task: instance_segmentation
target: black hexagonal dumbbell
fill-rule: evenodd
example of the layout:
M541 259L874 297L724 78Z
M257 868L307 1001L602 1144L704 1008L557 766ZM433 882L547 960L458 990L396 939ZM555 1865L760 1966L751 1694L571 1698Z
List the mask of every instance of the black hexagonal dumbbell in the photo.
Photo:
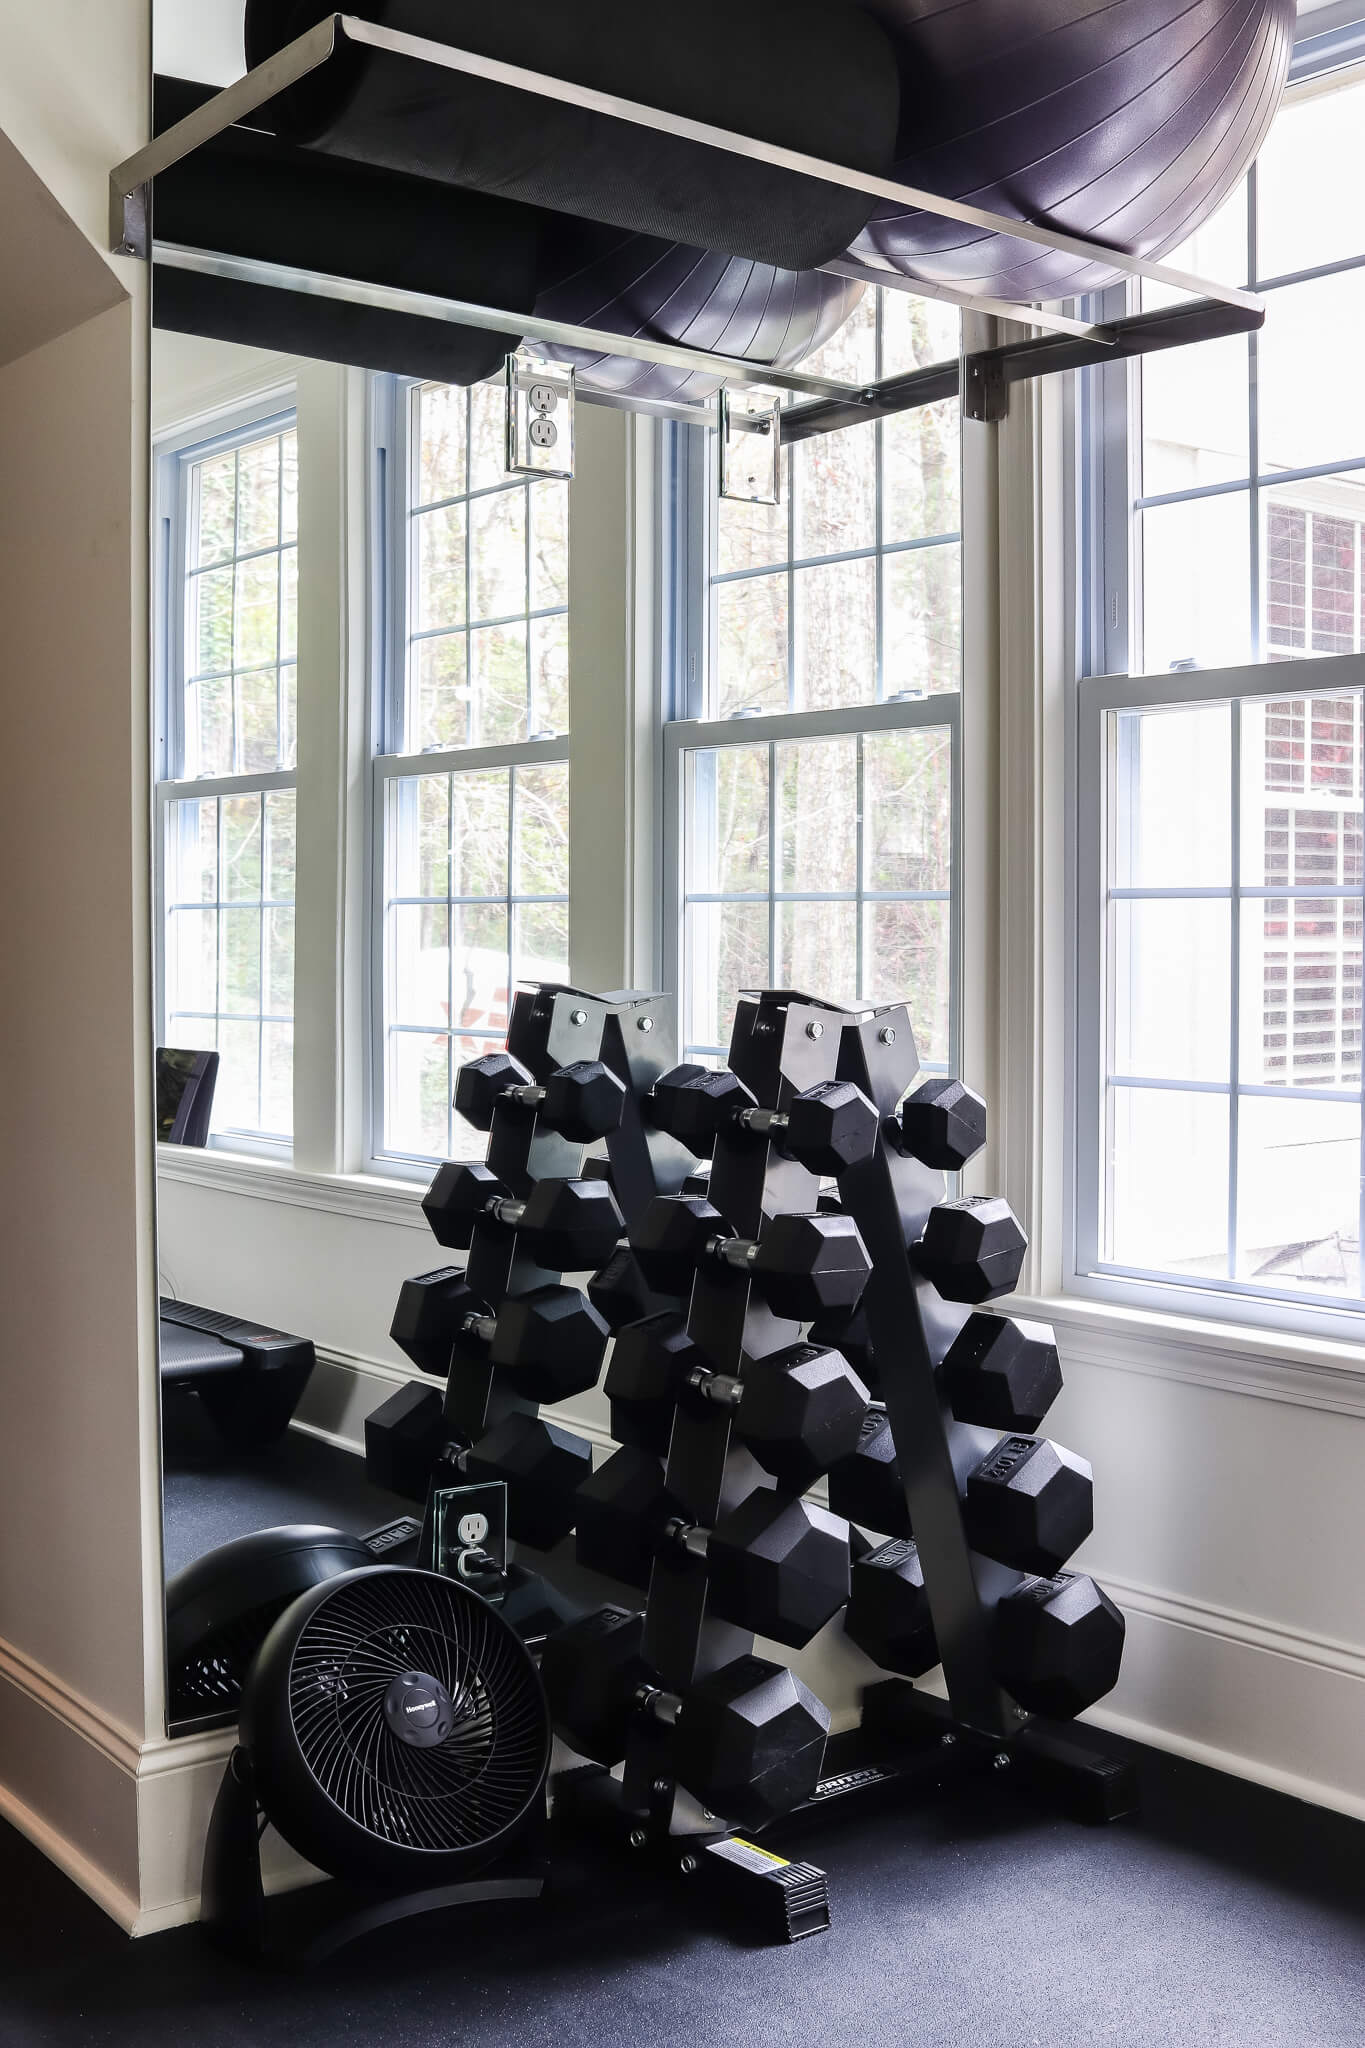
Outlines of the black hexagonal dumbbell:
M1002 1438L967 1478L964 1513L969 1544L982 1554L1024 1572L1051 1575L1065 1563L1093 1529L1093 1480L1088 1462L1047 1439L1013 1434Z
M486 1347L491 1362L503 1370L515 1391L528 1400L558 1402L595 1386L610 1333L605 1323L581 1292L571 1287L548 1285L505 1300L495 1316L469 1289L462 1269L448 1266L404 1282L390 1332L395 1343L423 1370L443 1377L448 1370L457 1337L471 1338Z
M882 1668L912 1678L922 1676L940 1661L922 1568L915 1544L902 1538L886 1542L857 1560L852 1566L850 1599L844 1615L844 1629L849 1638Z
M884 1410L868 1409L857 1444L846 1457L829 1468L828 1495L831 1510L853 1524L893 1537L907 1539L911 1536L911 1521L901 1480L890 1422Z
M587 1568L636 1586L647 1587L655 1559L685 1566L689 1559L704 1559L708 1578L708 1609L717 1616L792 1647L803 1647L832 1617L849 1597L848 1525L806 1501L787 1498L758 1487L708 1531L688 1521L669 1493L657 1458L630 1445L617 1450L579 1489L576 1516L578 1561Z
M742 1240L714 1207L698 1197L657 1196L648 1204L632 1234L632 1246L647 1283L662 1293L687 1296L697 1267L704 1262L752 1277L775 1316L809 1323L823 1311L853 1308L861 1297L870 1271L870 1259L853 1219L842 1215L797 1215L784 1213L766 1218L759 1240Z
M568 1534L573 1525L578 1488L591 1470L591 1446L583 1439L540 1416L516 1413L507 1416L473 1443L460 1461L465 1475L471 1482L501 1480L508 1487L509 1529L514 1540L540 1550L551 1549Z
M626 1327L618 1335L604 1387L611 1405L612 1435L620 1442L666 1455L676 1405L698 1402L724 1406L733 1412L735 1433L762 1466L786 1488L802 1493L833 1463L856 1445L868 1402L867 1391L838 1352L809 1344L790 1347L749 1367L743 1379L715 1372L689 1337L681 1317L665 1313Z
M1024 1708L1058 1718L1072 1718L1112 1689L1118 1678L1125 1633L1124 1617L1092 1579L1082 1574L1061 1573L1049 1578L1027 1577L996 1606L994 1633L996 1669L1001 1682Z
M822 1314L811 1322L809 1335L812 1342L838 1349L869 1388L875 1392L880 1384L880 1377L873 1351L865 1307L860 1304L851 1311L839 1310ZM833 1210L825 1213L839 1213Z
M921 1239L911 1248L915 1262L945 1300L976 1305L1012 1290L1017 1283L1028 1242L1008 1203L1001 1197L982 1196L942 1203L931 1209Z
M987 1131L987 1110L983 1099L956 1079L944 1076L925 1081L905 1100L893 1129L897 1148L940 1171L957 1171L985 1146Z
M508 1488L509 1530L514 1539L538 1549L550 1549L572 1530L578 1485L591 1473L590 1444L543 1418L523 1413L510 1415L469 1447L453 1437L437 1390L415 1383L399 1390L365 1419L366 1472L373 1484L409 1499L425 1501L431 1477L438 1464L472 1481L501 1480Z
M1022 1434L1035 1431L1062 1389L1062 1377L1054 1332L1045 1324L975 1312L968 1317L942 1360L943 1385L957 1420Z
M881 1120L874 1105L853 1083L828 1079L790 1097L784 1110L761 1109L749 1088L732 1072L683 1064L657 1079L646 1101L651 1120L699 1156L709 1155L720 1132L729 1128L768 1140L782 1156L798 1161L814 1173L836 1176L849 1166L870 1157L877 1143Z
M784 1667L749 1654L715 1669L684 1695L664 1691L643 1655L643 1616L611 1606L580 1618L547 1637L540 1669L557 1732L578 1753L610 1767L624 1757L631 1727L638 1718L661 1721L674 1729L673 1758L679 1781L709 1809L731 1821L756 1829L811 1797L820 1775L830 1717L821 1702Z
M598 1267L609 1257L624 1229L623 1217L607 1182L595 1179L546 1178L534 1184L524 1201L514 1198L509 1188L483 1163L451 1161L439 1168L421 1205L438 1243L449 1248L469 1249L476 1225L483 1221L523 1235L536 1262L550 1270L584 1270Z
M508 1052L496 1052L463 1064L456 1079L454 1109L479 1130L489 1131L499 1102L534 1115L549 1129L576 1143L587 1144L619 1128L626 1095L625 1083L600 1060L582 1060L556 1070L543 1086L536 1085L530 1072Z
M649 1315L657 1298L646 1282L633 1252L627 1244L618 1247L586 1284L590 1301L614 1332Z

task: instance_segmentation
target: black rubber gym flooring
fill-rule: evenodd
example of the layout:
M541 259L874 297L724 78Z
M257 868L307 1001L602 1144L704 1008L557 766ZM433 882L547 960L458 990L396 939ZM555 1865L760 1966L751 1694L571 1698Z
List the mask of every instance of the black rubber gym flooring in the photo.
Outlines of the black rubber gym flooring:
M760 1948L713 1922L683 1884L661 1884L573 1840L560 1845L552 1900L385 1932L305 1975L252 1968L219 1956L193 1928L132 1943L18 1836L0 1826L0 2048L236 2048L443 2048L453 2043L504 2048L655 2048L655 2044L817 2044L819 2048L1096 2048L1310 2048L1310 2044L1365 2045L1365 1826L1154 1752L1108 1746L1138 1759L1143 1815L1096 1831L1053 1816L999 1775L938 1800L835 1823L783 1847L829 1870L834 1929L789 1948ZM233 1470L190 1421L167 1459L167 1550L171 1568L232 1535L276 1521L314 1519L362 1530L403 1508L366 1484L360 1462L294 1432L278 1449Z
M317 1523L361 1534L401 1515L415 1512L412 1504L369 1484L362 1459L293 1428L274 1446L246 1457L226 1452L195 1397L182 1395L167 1403L163 1463L165 1568L168 1577L215 1546L254 1530L286 1523Z
M17 1835L0 1827L0 2043L12 2048L404 2048L506 2043L506 2048L655 2048L655 2044L820 2044L820 2048L1091 2048L1300 2047L1365 2041L1365 1827L1153 1753L1143 1754L1144 1818L1093 1831L1029 1807L993 1780L953 1803L885 1811L870 1821L828 1826L801 1846L829 1870L835 1927L789 1948L754 1948L705 1921L681 1886L657 1888L616 1861L588 1862L576 1844L563 1854L552 1902L385 1933L308 1974L266 1972L219 1957L191 1927L132 1943Z

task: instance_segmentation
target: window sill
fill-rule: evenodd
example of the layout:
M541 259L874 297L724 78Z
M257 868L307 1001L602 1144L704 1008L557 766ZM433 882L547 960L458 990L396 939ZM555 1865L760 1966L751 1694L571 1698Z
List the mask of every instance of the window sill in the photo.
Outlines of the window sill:
M1010 1312L1049 1322L1059 1331L1065 1356L1085 1365L1135 1373L1365 1418L1365 1345L1125 1306L1063 1292L1053 1295L1012 1297ZM316 1174L248 1155L162 1145L157 1148L158 1177L250 1199L264 1200L427 1232L420 1204L425 1185L371 1174Z
M365 1174L324 1174L301 1171L286 1162L215 1148L204 1149L157 1145L157 1178L230 1194L426 1231L426 1222L420 1206L426 1184Z
M1122 1305L1064 1292L1054 1295L1014 1297L1007 1303L1011 1312L1049 1322L1059 1333L1064 1356L1088 1365L1141 1374L1365 1418L1365 1345L1231 1322Z

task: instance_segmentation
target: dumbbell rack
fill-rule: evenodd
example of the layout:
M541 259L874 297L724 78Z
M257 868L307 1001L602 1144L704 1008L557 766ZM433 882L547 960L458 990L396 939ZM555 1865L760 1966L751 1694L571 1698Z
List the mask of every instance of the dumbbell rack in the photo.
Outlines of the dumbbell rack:
M674 1048L671 1007L662 995L630 992L595 995L567 986L546 983L524 985L513 997L506 1048L542 1086L559 1067L598 1058L619 1076L626 1089L621 1125L605 1139L610 1180L627 1223L656 1192L677 1190L691 1161L666 1134L646 1127L639 1105L658 1074L672 1063ZM454 1345L443 1401L445 1433L455 1451L472 1444L510 1414L539 1414L539 1404L515 1393L475 1340L459 1337ZM493 1111L486 1164L516 1199L524 1199L535 1182L548 1177L576 1177L583 1167L583 1147L546 1128L542 1120L501 1101ZM465 1272L470 1291L493 1311L507 1298L559 1280L560 1275L538 1265L520 1234L478 1222L473 1231ZM465 1483L457 1466L442 1460L430 1479L419 1560L430 1567L434 1553L434 1498L436 1491Z
M671 1762L672 1730L666 1723L641 1719L632 1729L621 1779L590 1769L562 1781L554 1810L594 1822L697 1886L714 1886L727 1908L787 1940L829 1925L824 1872L754 1850L677 1783ZM841 1015L815 1000L780 991L739 1004L728 1062L762 1108L783 1110L792 1095L832 1077ZM706 1563L698 1558L682 1569L675 1561L653 1570L646 1602L642 1654L665 1690L683 1696L703 1677L753 1650L752 1633L708 1614ZM685 1519L707 1529L768 1479L733 1435L730 1410L709 1405L675 1410L665 1474L666 1489ZM758 1239L766 1215L815 1211L820 1183L804 1167L737 1129L722 1130L715 1143L706 1197L742 1239ZM704 1266L696 1271L686 1332L715 1371L736 1377L799 1341L800 1325L775 1317L741 1275ZM699 1857L688 1837L699 1838L710 1851L736 1845L739 1854Z
M849 1011L789 990L746 994L737 1011L729 1063L762 1108L784 1109L793 1094L830 1079L850 1080L874 1101L884 1124L875 1156L839 1177L839 1204L857 1223L874 1264L864 1306L906 1499L921 1558L947 1692L946 1700L893 1677L865 1689L861 1730L835 1740L815 1795L779 1823L785 1829L959 1775L1013 1767L1082 1819L1105 1820L1132 1808L1132 1775L1063 1724L1050 1724L1015 1707L994 1677L990 1643L994 1606L1024 1575L971 1552L964 1527L961 1485L998 1433L956 1422L940 1391L935 1369L969 1311L943 1300L912 1265L909 1249L945 1192L943 1176L899 1152L886 1135L893 1113L919 1072L913 1032L905 1007ZM555 1810L604 1825L633 1850L702 1884L701 1870L726 1886L726 1904L772 1919L774 1869L742 1868L693 1853L731 1837L722 1818L701 1808L672 1776L669 1725L643 1718L633 1728L621 1778L593 1768L562 1781ZM645 1608L643 1655L666 1689L679 1695L712 1670L752 1649L752 1636L706 1614L706 1569L699 1559L694 1569L655 1568ZM726 1409L677 1409L666 1466L666 1487L688 1519L708 1528L764 1479L747 1452L734 1441ZM765 1215L815 1210L820 1188L814 1174L749 1137L722 1131L716 1142L707 1197L741 1237L758 1237ZM796 1340L799 1326L775 1319L750 1288L703 1266L694 1283L686 1331L716 1371L737 1375ZM805 1887L803 1933L829 1923L822 1872L802 1864L781 1866Z
M863 1305L924 1580L947 1691L946 1701L894 1678L866 1690L862 1725L869 1734L911 1747L957 1750L967 1764L986 1757L996 1770L1015 1766L1085 1820L1108 1820L1130 1810L1135 1800L1132 1771L1089 1746L1073 1727L1028 1714L1010 1700L994 1675L991 1639L996 1603L1021 1583L1025 1574L971 1551L964 1521L962 1491L968 1474L997 1442L997 1432L955 1420L936 1370L971 1310L944 1299L913 1263L909 1249L920 1237L930 1211L945 1195L944 1176L899 1149L890 1137L894 1112L918 1073L918 1058L908 1011L900 1005L845 1018L838 1036L837 1075L867 1093L882 1115L882 1137L871 1159L847 1169L838 1181L839 1200L858 1225L873 1263Z

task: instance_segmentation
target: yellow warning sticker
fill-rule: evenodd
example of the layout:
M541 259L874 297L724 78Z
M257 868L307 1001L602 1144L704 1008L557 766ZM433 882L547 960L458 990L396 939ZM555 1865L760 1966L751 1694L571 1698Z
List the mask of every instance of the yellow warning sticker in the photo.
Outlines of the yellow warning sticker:
M789 1861L738 1837L731 1837L710 1845L710 1852L749 1870L762 1871L766 1869L789 1867Z

